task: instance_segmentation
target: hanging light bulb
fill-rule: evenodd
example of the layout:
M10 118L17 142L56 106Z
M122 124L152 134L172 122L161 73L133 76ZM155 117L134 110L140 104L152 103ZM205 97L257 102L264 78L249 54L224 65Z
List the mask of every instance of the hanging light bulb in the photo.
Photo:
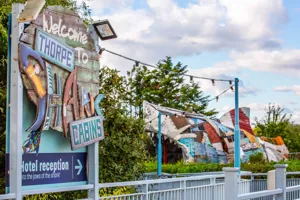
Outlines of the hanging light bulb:
M182 116L185 117L185 112L184 113L183 111Z
M216 102L218 102L219 98L219 96L216 96Z
M233 87L232 80L229 81L230 87L230 88L233 92L234 91Z
M212 85L215 86L215 80L214 79L210 80L212 81Z
M139 67L139 61L135 61L136 68L137 67Z
M100 48L99 53L98 53L101 57L102 54L105 50L105 48Z
M193 76L190 76L190 82L194 81L193 80Z

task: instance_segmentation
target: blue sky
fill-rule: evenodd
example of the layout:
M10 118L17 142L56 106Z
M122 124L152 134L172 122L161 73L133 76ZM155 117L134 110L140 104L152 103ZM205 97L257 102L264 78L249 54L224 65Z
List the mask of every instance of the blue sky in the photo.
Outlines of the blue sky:
M251 116L260 118L263 114L262 109L270 103L275 103L286 109L286 112L293 114L293 119L296 123L300 123L300 84L299 80L300 74L300 1L264 0L248 0L244 1L236 0L110 0L104 0L100 3L96 0L88 1L92 9L93 19L109 19L118 35L117 39L103 42L100 44L106 48L148 63L155 63L167 56L171 56L175 63L179 61L188 66L191 74L215 78L231 78L238 77L242 82L240 98L240 105L251 107ZM133 63L104 53L100 64L118 68L122 71L130 69ZM232 91L220 97L218 102L213 101L209 106L218 110L221 114L233 108L234 100ZM217 83L214 88L210 82L199 80L199 84L206 95L215 96L228 87L228 83Z

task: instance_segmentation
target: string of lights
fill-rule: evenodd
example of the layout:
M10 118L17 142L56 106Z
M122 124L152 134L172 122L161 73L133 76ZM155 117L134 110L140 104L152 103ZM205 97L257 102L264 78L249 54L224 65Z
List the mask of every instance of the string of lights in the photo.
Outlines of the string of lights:
M190 78L190 81L193 81L194 77L196 79L210 80L211 81L213 86L215 86L215 82L229 82L230 87L218 95L208 101L209 102L213 101L211 100L215 100L218 102L220 96L227 92L227 91L232 90L233 92L233 87L232 82L234 81L229 79L225 79L211 78L198 76L186 74L184 74L182 75ZM135 66L139 66L140 63L141 65L150 67L156 69L160 70L159 69L157 66L153 65L137 60L120 54L113 51L109 50L105 48L100 48L100 52L99 53L101 56L104 51L105 51L116 56L135 62ZM171 71L169 70L165 70L165 74L168 75Z
M208 101L209 102L214 101L212 100L216 100L218 102L220 96L226 93L227 91L232 90L233 91L234 90L234 86L233 85L229 85L231 86L225 90L218 95Z
M137 67L139 64L150 67L157 69L160 69L157 66L153 65L140 61L137 60L120 54L112 51L105 48L100 48L100 56L104 50L105 51L109 53L123 58L134 62L135 62ZM231 86L233 80L228 79L224 79L212 78L198 76L186 74L182 74L185 76L190 78L190 80L193 80L193 78L206 80L210 80L214 86L215 84L215 82L229 82ZM167 74L172 71L166 70L165 71L166 75Z

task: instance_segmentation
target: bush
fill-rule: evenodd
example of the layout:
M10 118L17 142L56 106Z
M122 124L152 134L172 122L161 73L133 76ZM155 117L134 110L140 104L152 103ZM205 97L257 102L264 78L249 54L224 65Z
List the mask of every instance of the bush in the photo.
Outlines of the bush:
M223 167L233 167L233 164L223 164L211 163L207 164L203 163L190 163L186 164L182 162L178 162L180 163L172 164L167 164L162 166L162 171L166 173L176 174L177 173L194 173L209 172L213 172L222 171ZM274 165L277 164L288 164L288 166L287 171L292 172L300 171L300 160L294 160L282 161L278 163L272 162L268 162L264 161L264 163L258 161L261 157L260 155L255 157L255 158L257 162L251 163L242 163L241 166L242 171L247 171L255 173L265 173L271 170L274 170ZM147 173L148 172L156 172L157 170L157 163L155 162L148 162L146 163L145 164Z
M258 152L258 153L250 155L249 158L249 163L253 164L256 163L265 163L266 161L263 153L262 152Z

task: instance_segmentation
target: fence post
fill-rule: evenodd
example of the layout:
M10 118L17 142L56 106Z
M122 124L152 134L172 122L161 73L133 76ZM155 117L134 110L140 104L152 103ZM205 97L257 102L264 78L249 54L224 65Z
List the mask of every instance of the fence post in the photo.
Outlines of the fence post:
M185 179L183 184L184 190L184 200L187 200L187 196L186 187L186 181Z
M216 178L215 177L210 179L210 183L212 186L212 199L215 199L215 194L214 196L215 190Z
M254 192L254 179L255 179L253 174L251 174L251 178L250 187L250 192Z
M286 200L286 169L288 165L286 164L276 164L275 167L275 187L278 189L282 189L283 193L275 196L275 200Z
M145 188L146 200L148 200L149 199L148 194L148 182L145 186Z
M225 179L224 190L225 200L237 200L238 194L238 176L239 168L229 168L225 167L227 168L223 168L223 170L225 174Z

